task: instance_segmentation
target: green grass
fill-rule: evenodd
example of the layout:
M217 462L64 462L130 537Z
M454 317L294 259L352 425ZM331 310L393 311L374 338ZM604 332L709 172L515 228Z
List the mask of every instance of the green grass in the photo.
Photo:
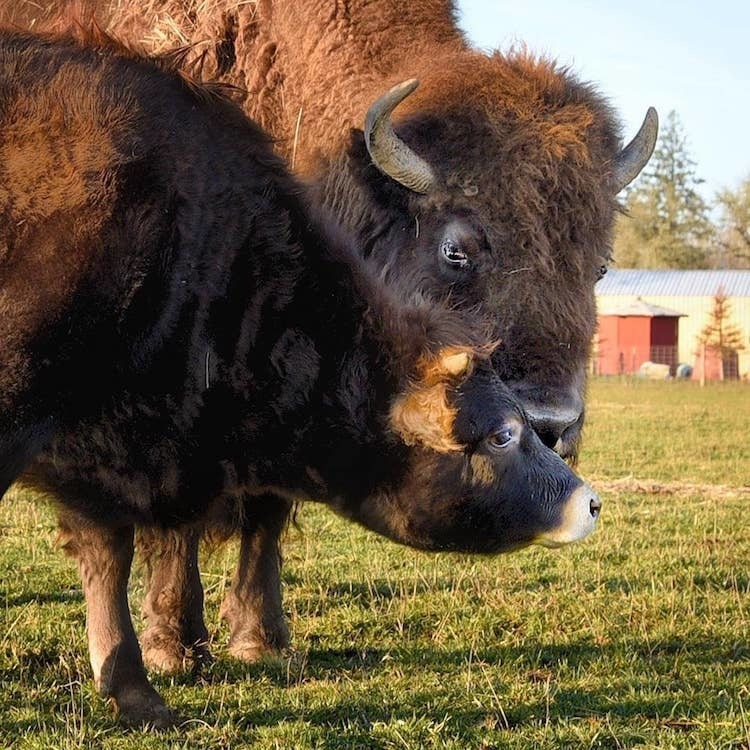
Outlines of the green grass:
M581 545L554 552L534 548L504 557L435 556L400 548L310 505L301 511L301 531L292 529L286 542L285 605L293 627L293 656L275 663L246 667L227 658L216 612L237 554L231 546L204 560L203 571L217 663L199 685L188 679L155 678L155 684L187 720L178 730L160 734L121 728L93 689L86 655L83 600L73 564L54 548L55 526L50 509L18 497L0 508L0 747L39 748L454 748L746 748L750 746L750 452L750 386L598 381L591 384L588 425L580 469L600 489L605 502L600 529ZM132 600L136 610L142 592L135 576Z

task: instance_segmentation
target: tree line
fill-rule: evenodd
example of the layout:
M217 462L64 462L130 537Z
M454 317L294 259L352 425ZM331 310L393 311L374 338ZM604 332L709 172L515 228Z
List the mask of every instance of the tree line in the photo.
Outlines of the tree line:
M654 153L647 169L625 195L624 210L617 222L614 243L614 260L618 268L724 269L750 269L750 174L734 189L725 189L717 193L713 202L705 201L698 188L704 181L698 176L695 163L690 156L683 127L676 112L672 110L668 115Z

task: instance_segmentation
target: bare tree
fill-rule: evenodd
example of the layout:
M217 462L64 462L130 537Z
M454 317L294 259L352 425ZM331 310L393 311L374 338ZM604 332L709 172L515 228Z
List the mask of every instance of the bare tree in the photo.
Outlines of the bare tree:
M750 268L750 174L734 190L726 189L717 194L716 201L721 213L717 242L720 255L716 264L729 268Z

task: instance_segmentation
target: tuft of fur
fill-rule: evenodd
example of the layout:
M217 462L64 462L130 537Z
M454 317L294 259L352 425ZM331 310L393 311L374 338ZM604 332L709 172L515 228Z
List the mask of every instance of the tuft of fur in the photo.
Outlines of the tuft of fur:
M479 348L452 346L443 348L433 355L422 356L417 366L418 377L406 390L395 398L390 409L390 424L392 429L408 445L420 444L437 452L444 453L462 450L462 446L456 442L453 426L457 412L449 397L450 392L471 376L476 360L487 359L494 346Z

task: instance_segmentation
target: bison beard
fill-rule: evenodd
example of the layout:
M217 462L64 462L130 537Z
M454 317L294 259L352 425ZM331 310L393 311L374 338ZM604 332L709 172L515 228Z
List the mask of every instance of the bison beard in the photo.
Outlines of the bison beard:
M206 76L233 84L245 110L273 135L279 149L311 183L316 196L355 236L360 250L401 283L493 318L494 336L503 341L493 355L494 366L522 403L540 438L563 456L576 457L584 416L585 371L595 319L593 287L608 263L616 192L644 166L655 138L654 117L624 152L610 106L596 91L550 61L521 52L486 55L470 48L458 28L451 0L352 2L338 6L325 0L274 0L273 4L210 0L197 6L184 0L159 0L147 14L140 0L60 0L40 6L23 0L6 11L14 24L65 23L70 7L95 15L98 24L133 42L162 50L194 41L182 54L189 68L198 59ZM240 658L254 658L289 642L280 605L279 551L262 519L249 518L241 529L243 548L231 591L222 610L231 628L230 650ZM205 636L205 626L178 604L202 598L200 590L178 589L184 583L200 584L184 551L195 548L176 533L165 535L162 545L149 533L154 575L145 610L149 621L144 656L152 666L169 671L181 668L186 651ZM424 194L424 168L416 181L390 179L388 161L377 154L375 170L361 130L368 108L393 85L416 76L422 81L418 90L398 107L395 129L427 168L430 189ZM156 600L175 601L175 610L150 606ZM231 516L219 520L224 530L230 526ZM284 528L283 517L268 527Z
M17 478L59 503L63 546L78 560L86 601L90 656L96 684L127 720L168 724L172 714L147 680L126 601L135 525L167 529L198 521L216 505L240 505L256 547L250 552L260 576L237 580L233 594L260 599L261 611L279 611L277 538L292 500L314 499L391 538L420 548L499 552L536 542L555 546L578 540L593 530L600 506L595 494L537 437L520 406L487 363L492 346L482 319L414 298L395 283L385 284L325 219L311 211L262 133L227 101L156 62L140 59L102 38L93 46L0 31L0 87L4 91L0 120L0 243L4 248L0 279L0 487ZM189 526L174 546L175 572L162 566L153 574L161 595L147 597L147 612L206 656L197 566L195 526ZM283 619L250 622L264 649L283 631ZM166 570L178 599L170 601L162 573Z

